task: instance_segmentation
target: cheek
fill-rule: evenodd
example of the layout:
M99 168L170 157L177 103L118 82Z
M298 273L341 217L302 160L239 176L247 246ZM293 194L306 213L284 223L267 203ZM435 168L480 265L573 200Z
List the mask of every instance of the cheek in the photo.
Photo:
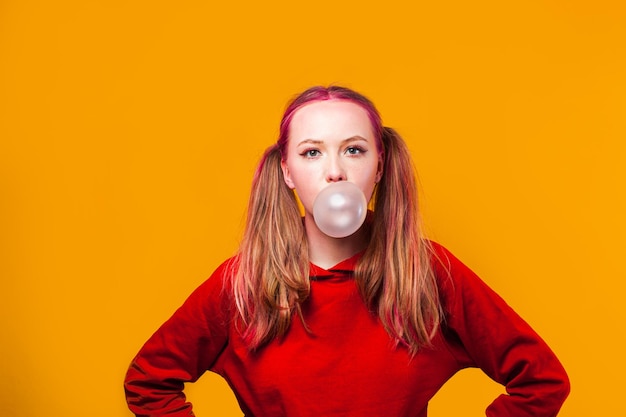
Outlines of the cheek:
M312 173L304 167L295 165L297 166L293 166L290 170L290 178L294 185L297 190L302 190L311 186L312 178Z
M360 176L361 180L359 185L368 201L370 200L377 182L378 164L369 166L364 170L362 171Z
M363 189L363 191L367 201L369 202L371 200L376 183L372 183L368 185L367 188Z
M295 189L300 188L303 183L307 183L304 179L308 176L307 175L305 167L300 164L297 158L290 154L287 160L282 162L283 166L283 173L287 184L290 188Z
M321 188L319 183L314 178L314 173L300 167L293 167L290 171L290 180L299 199L306 208L310 208L314 200Z

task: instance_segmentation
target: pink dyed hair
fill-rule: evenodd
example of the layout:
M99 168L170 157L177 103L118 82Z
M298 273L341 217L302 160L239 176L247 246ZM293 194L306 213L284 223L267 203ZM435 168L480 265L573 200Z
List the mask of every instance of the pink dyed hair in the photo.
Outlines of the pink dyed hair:
M287 148L290 125L294 115L299 109L307 104L317 101L332 100L343 100L352 102L360 106L366 111L374 131L376 138L377 149L382 153L383 147L383 143L382 139L383 131L383 124L379 113L373 103L366 97L350 89L344 87L331 85L327 87L323 86L315 86L308 89L297 96L287 107L281 120L277 145L283 158L285 157Z

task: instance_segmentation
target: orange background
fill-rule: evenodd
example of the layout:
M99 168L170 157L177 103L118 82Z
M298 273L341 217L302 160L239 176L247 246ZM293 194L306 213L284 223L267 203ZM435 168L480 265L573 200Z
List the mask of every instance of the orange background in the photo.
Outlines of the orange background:
M361 91L375 100L387 125L397 128L410 144L421 178L427 231L473 268L538 330L558 354L570 374L573 390L561 416L615 416L623 412L625 325L625 252L626 12L623 1L519 1L383 2L384 8L359 1L276 2L144 1L1 1L0 6L0 416L128 416L121 383L129 361L154 330L217 265L236 250L253 169L262 151L275 140L279 116L291 95L313 84L341 83ZM478 416L501 389L478 371L464 371L454 378L431 403L431 416ZM234 398L220 377L208 375L188 389L198 416L239 416Z

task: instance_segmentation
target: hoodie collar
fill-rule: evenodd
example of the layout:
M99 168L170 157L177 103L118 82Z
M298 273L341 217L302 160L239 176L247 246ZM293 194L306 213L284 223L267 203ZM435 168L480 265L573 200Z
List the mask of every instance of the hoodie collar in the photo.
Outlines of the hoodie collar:
M357 263L363 255L363 252L360 252L352 256L327 269L325 269L317 265L310 263L310 278L315 280L334 276L338 274L344 274L348 275L353 273Z

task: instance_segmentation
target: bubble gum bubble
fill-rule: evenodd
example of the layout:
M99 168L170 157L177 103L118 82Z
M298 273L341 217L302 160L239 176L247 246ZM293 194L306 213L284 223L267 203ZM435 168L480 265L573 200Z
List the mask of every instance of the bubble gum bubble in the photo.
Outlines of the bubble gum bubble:
M313 210L314 220L321 231L327 235L336 238L341 238L349 236L355 233L362 226L367 214L367 201L362 191L353 183L346 181L339 181L329 185L320 192L314 201Z

